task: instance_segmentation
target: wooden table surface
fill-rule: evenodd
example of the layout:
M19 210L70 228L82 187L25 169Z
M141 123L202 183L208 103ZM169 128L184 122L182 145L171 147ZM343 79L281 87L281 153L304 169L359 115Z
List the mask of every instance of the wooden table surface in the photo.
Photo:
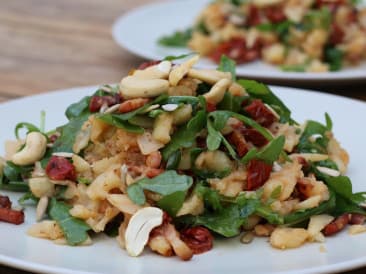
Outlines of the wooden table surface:
M53 90L86 85L94 85L118 82L130 69L144 60L129 53L115 44L111 35L111 26L117 17L133 8L158 0L65 0L61 1L39 0L14 0L8 1L2 0L0 6L0 102L6 101L33 94L41 93ZM366 81L355 83L322 84L309 82L290 85L304 88L310 88L333 93L366 101ZM30 273L0 265L0 273L19 274ZM354 274L366 273L366 268L347 272ZM277 82L274 84L289 85L287 82Z

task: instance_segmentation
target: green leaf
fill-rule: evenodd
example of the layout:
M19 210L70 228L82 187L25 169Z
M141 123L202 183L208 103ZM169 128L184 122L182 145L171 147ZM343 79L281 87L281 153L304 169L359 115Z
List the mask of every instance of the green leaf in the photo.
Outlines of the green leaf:
M160 38L158 41L159 44L164 46L173 47L186 47L186 46L188 42L191 38L192 34L192 29L190 28L186 29L188 30L182 31L177 31L171 35L167 35Z
M284 123L288 122L295 123L291 118L291 112L283 102L274 94L272 92L267 85L258 82L253 80L239 80L238 83L243 86L253 99L254 98L261 99L265 103L272 107L280 116L280 122Z
M51 198L49 206L48 211L49 216L59 224L69 245L76 245L81 243L87 240L88 236L87 231L91 229L85 222L80 219L71 216L69 212L71 207L63 202L58 202L55 198Z
M190 217L192 223L193 221L193 225L202 225L215 232L225 237L232 237L236 236L241 232L240 227L246 222L247 218L255 212L260 202L259 200L255 199L246 199L242 200L236 204L232 204L226 207L219 211L205 213L201 215L193 217Z
M222 55L220 61L218 68L219 71L228 72L230 72L232 76L232 80L235 81L236 81L236 62L225 55Z
M67 108L65 113L66 117L70 120L78 117L85 114L86 113L90 113L89 110L89 105L91 97L92 96L87 96L83 98L78 102L72 104Z
M212 123L209 121L208 120L207 126L208 130L207 143L207 148L212 151L217 150L220 146L222 139L222 135L217 130L213 128Z
M139 205L143 205L146 201L145 195L143 189L140 185L135 183L135 184L130 185L127 189L127 193L133 202Z
M330 213L334 208L336 203L336 197L334 192L330 191L330 196L329 200L322 202L319 206L312 208L304 210L299 210L297 211L284 216L284 223L287 224L292 225L303 222L303 221L307 220L312 216L326 213Z
M256 158L257 158L266 162L267 163L272 163L277 160L283 149L285 142L285 137L281 135L275 139L270 142L257 153Z
M102 114L104 115L97 116L97 118L108 124L109 124L118 128L120 128L128 132L139 134L141 134L144 132L144 128L143 128L140 126L134 125L129 122L122 119L121 120L118 114Z
M83 115L78 117L71 120L65 125L57 129L57 131L61 133L60 137L56 140L53 146L49 151L52 153L53 152L72 152L72 148L75 141L76 136L80 130L85 121L87 120L89 115L87 113Z
M190 53L184 54L176 56L170 55L171 56L167 56L162 60L171 61L187 58L185 57L191 56L196 53L192 52Z
M226 110L238 113L242 110L242 106L241 106L244 100L249 97L243 96L244 97L233 96L231 93L227 92L226 92L223 99L222 100L217 106L217 109L220 110Z
M297 150L302 153L320 153L327 154L327 145L329 140L326 136L325 133L328 131L327 126L325 126L320 123L319 122L310 120L306 124L306 126L300 138L299 143L297 146ZM314 141L310 141L310 137L314 135L319 135L318 138Z
M168 170L173 170L177 169L178 166L180 162L181 158L181 151L177 150L177 151L170 155L170 156L167 161L166 168Z
M162 198L177 192L183 192L185 197L187 191L193 183L193 181L191 177L184 175L178 175L175 171L169 170L151 179L149 178L144 178L139 180L127 188L127 193L131 200L136 204L141 205L145 203L146 199L143 190L148 190L154 192L163 196ZM179 210L183 203L184 199L176 199L174 206L174 210ZM172 199L169 197L163 200L163 204L168 204L172 206ZM180 197L181 194L175 194Z
M257 148L254 147L252 148L242 157L240 161L245 165L251 160L255 158L258 152Z
M329 64L329 67L330 71L337 71L341 69L343 65L344 52L341 50L337 48L330 47L326 47L324 51L324 58L325 62Z
M302 26L305 30L310 30L320 28L327 30L329 29L332 21L332 15L328 7L322 7L321 9L317 9L317 10L314 9L307 12L304 18Z
M333 125L332 119L331 118L328 113L325 113L326 125L326 127L328 131L332 131Z
M188 123L177 130L173 135L170 142L162 149L162 155L165 162L174 152L183 148L187 148L192 147L194 143L197 135L206 125L206 115L205 111L201 110L196 113L196 114Z
M161 198L157 203L158 207L162 209L167 212L170 216L176 216L177 213L181 207L184 202L186 194L186 191L178 191L168 195L167 195Z
M168 95L167 94L163 94L141 107L133 111L127 113L119 114L101 114L96 117L103 120L106 115L108 117L106 118L105 119L105 120L115 120L122 123L124 123L120 121L127 121L136 116L136 115L143 114L151 105L160 104L168 99ZM110 116L114 118L112 119L110 117Z
M212 188L208 186L204 186L203 183L198 183L195 188L194 191L197 195L203 199L205 206L215 211L219 211L223 208L221 204L220 197L220 195L217 190L213 189Z
M27 134L31 132L41 132L41 130L36 126L30 123L24 122L20 122L22 123L18 123L15 128L15 135L18 140L20 138L19 134L19 130L24 128L27 129Z

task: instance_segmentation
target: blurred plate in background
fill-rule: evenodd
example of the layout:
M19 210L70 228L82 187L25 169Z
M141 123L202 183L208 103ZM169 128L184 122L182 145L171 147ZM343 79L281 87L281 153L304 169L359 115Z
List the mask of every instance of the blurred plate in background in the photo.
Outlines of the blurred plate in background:
M180 55L191 51L187 48L173 48L161 46L157 44L157 40L162 36L171 34L178 30L183 30L192 25L196 17L204 7L210 1L206 0L177 0L167 2L150 4L131 11L117 19L113 27L112 33L115 40L118 44L132 53L145 58L159 60L170 55ZM304 81L337 82L366 80L366 62L356 67L342 69L342 71L321 73L297 72L285 72L275 67L260 61L250 63L237 66L237 73L239 76L262 80L267 80ZM216 64L206 58L202 58L197 67L205 68L217 68Z

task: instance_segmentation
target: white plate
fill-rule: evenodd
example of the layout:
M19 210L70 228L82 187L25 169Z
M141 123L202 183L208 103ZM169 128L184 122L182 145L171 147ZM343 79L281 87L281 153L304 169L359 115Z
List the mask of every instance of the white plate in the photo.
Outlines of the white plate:
M117 19L113 27L112 33L115 40L118 44L133 53L148 59L160 60L169 55L180 55L191 51L186 48L173 48L161 46L157 44L157 40L162 36L171 34L178 30L183 30L192 25L196 17L205 5L207 4L208 0L182 0L178 1L172 1L147 5L137 9L133 10ZM319 73L307 73L285 72L271 65L258 61L237 66L237 74L240 76L258 79L271 79L291 81L304 81L309 80L325 82L366 80L366 61L357 67L347 68L337 72ZM203 68L217 68L216 64L204 57L197 66Z
M128 257L125 251L121 250L115 240L102 236L97 238L92 246L82 247L73 247L56 245L49 241L26 236L26 229L35 222L34 208L28 207L25 212L26 220L24 224L17 226L5 223L0 223L0 264L7 265L32 271L48 273L115 273L134 274L149 273L153 274L170 273L181 274L194 273L207 274L268 273L287 274L336 272L366 265L365 247L366 243L366 234L350 236L345 232L327 239L325 244L312 243L297 249L285 251L273 249L265 239L255 239L251 245L243 245L236 239L216 241L213 250L204 254L196 256L189 262L182 262L176 257L164 258L147 251L140 257L136 258ZM352 179L355 191L365 190L364 180L365 176L364 157L366 150L364 143L366 139L366 130L360 124L360 118L366 117L366 104L355 100L312 92L279 87L272 88L284 100L293 111L293 117L300 122L309 118L323 121L325 111L333 117L335 134L351 155L351 163L349 171L349 175ZM93 92L96 87L86 87L67 90L29 97L0 104L0 126L1 130L0 143L3 144L5 140L14 138L13 132L15 124L22 121L26 121L38 125L41 110L46 110L46 129L49 130L66 122L63 113L68 105ZM20 195L12 193L6 193L15 202ZM326 252L321 252L320 247L325 246ZM0 155L4 155L1 147Z

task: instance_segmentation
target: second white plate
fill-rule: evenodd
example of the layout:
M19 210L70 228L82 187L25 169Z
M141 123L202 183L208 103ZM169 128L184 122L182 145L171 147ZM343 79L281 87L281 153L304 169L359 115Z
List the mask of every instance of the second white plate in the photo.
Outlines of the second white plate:
M180 55L191 51L186 48L171 48L158 45L157 41L161 36L171 34L178 30L183 30L192 25L196 17L199 13L209 1L207 0L176 0L174 1L150 4L131 11L117 19L113 27L112 33L115 40L118 44L132 53L148 59L160 60L169 55ZM319 73L307 73L285 72L273 66L272 66L259 61L241 65L237 67L237 73L239 76L258 79L270 79L292 81L304 81L308 80L324 82L333 82L362 80L366 80L366 61L357 67L347 68L337 72ZM197 67L206 68L215 68L218 66L208 59L202 58Z

